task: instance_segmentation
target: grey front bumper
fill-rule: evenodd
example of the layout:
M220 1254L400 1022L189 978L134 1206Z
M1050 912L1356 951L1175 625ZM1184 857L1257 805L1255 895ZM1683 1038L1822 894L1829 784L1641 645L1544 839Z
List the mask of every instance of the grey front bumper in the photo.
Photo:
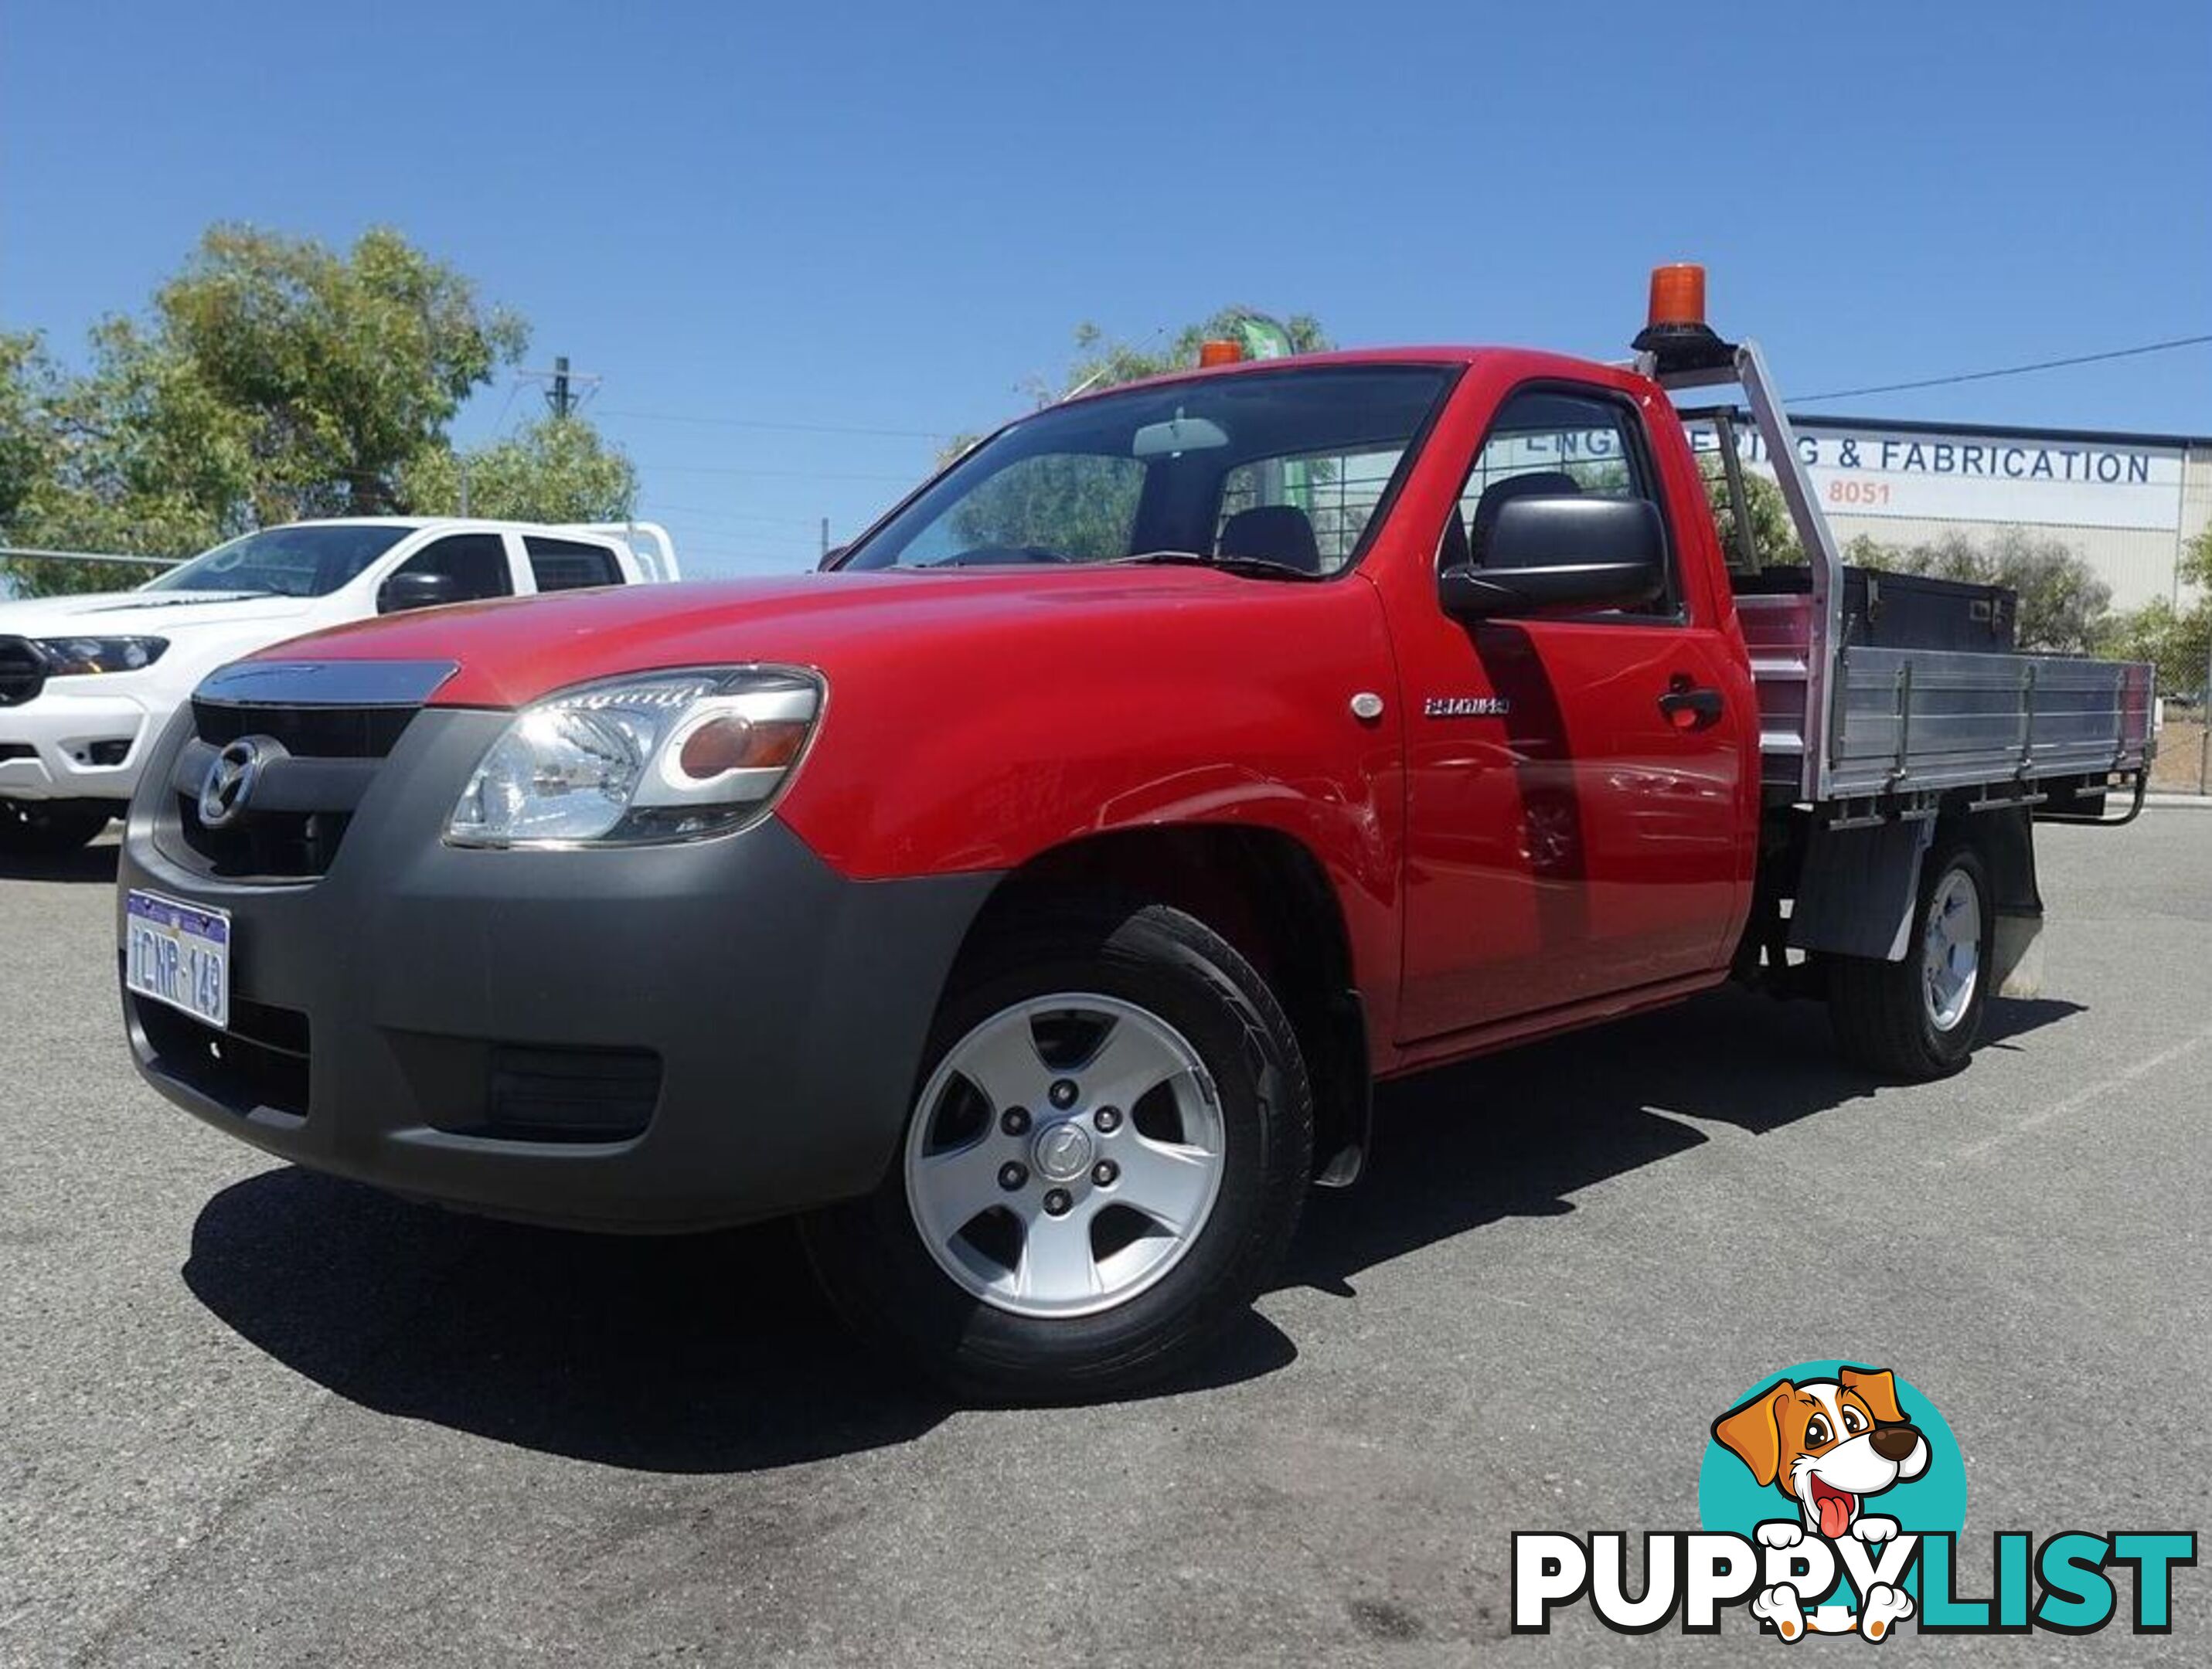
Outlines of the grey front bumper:
M325 876L307 883L262 884L212 877L178 839L172 762L191 734L188 713L159 742L128 821L118 883L231 913L234 1031L282 1035L294 1092L270 1095L261 1043L224 1036L125 992L126 1027L141 1074L172 1102L229 1133L302 1165L486 1214L619 1231L681 1231L774 1216L866 1192L892 1161L935 1006L964 935L997 878L989 873L860 883L839 877L777 819L723 839L654 848L484 852L447 847L440 836L461 786L508 715L470 710L424 709L380 768ZM642 1129L617 1139L556 1139L501 1130L498 1088L515 1058L653 1062Z

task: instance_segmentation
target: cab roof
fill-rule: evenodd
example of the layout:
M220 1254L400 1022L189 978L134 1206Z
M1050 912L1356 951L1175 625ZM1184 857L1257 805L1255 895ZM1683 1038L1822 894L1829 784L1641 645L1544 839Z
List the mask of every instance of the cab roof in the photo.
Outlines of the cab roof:
M341 516L303 518L270 526L384 526L416 531L433 530L465 530L484 531L526 530L605 539L607 536L584 527L521 519L441 515L415 515L411 516Z
M1602 367L1604 362L1523 347L1463 344L1369 348L1301 354L1267 359L1248 359L1214 367L1191 367L1085 392L1060 404L1075 404L1128 391L1214 377L1231 377L1287 369L1356 366L1468 366L1482 361L1507 357L1528 361L1532 368L1556 373Z

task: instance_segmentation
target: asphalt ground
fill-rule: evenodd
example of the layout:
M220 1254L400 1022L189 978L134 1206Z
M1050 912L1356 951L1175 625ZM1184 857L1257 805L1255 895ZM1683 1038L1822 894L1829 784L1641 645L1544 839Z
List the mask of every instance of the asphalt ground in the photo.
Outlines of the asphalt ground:
M2203 1226L2212 1181L2212 811L2156 809L2128 830L2044 829L2047 994L1992 1011L1992 1039L1967 1073L1931 1087L1881 1087L1836 1064L1820 1011L1735 993L1393 1087L1368 1180L1313 1203L1291 1267L1198 1381L1115 1406L1048 1411L957 1411L887 1376L848 1344L810 1286L787 1229L672 1241L603 1241L459 1219L271 1162L167 1108L128 1069L112 992L111 851L0 885L0 1657L6 1664L275 1663L1680 1663L1864 1653L1856 1642L1783 1646L1733 1612L1718 1636L1616 1637L1571 1613L1553 1636L1508 1637L1510 1533L1517 1529L1692 1528L1707 1425L1741 1392L1795 1361L1835 1356L1895 1369L1938 1405L1964 1447L1970 1492L1961 1589L1984 1587L1994 1529L2212 1529L2212 1278ZM1887 1654L1949 1663L2212 1661L2212 1569L2178 1573L2171 1637L1899 1638Z

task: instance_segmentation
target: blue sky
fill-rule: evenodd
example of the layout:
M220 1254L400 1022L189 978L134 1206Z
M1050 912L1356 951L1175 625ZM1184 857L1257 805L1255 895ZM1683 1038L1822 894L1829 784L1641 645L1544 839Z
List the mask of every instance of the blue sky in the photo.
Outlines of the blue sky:
M1504 340L1614 357L1639 321L1645 270L1668 258L1709 264L1717 322L1765 341L1787 391L1883 383L2212 331L2212 8L2198 3L1671 7L1652 6L987 4L928 8L706 4L34 5L0 14L0 324L41 328L70 354L99 314L137 308L212 219L234 219L343 241L372 222L395 224L532 321L532 365L560 352L604 379L592 412L641 464L646 510L669 521L699 571L752 572L808 560L820 515L848 536L928 466L939 435L986 425L1021 408L1017 385L1064 367L1079 319L1139 340L1233 301L1316 315L1343 344ZM1833 406L1858 414L2212 433L2212 349ZM462 438L491 435L538 398L500 385L463 414Z

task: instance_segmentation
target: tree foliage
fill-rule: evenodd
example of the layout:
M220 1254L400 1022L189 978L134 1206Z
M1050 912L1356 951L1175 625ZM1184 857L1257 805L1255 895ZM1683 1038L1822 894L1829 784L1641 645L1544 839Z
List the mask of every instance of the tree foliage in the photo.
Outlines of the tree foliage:
M607 446L592 425L574 415L548 417L503 440L459 454L446 447L426 453L402 474L401 495L415 514L459 514L463 511L462 476L467 471L467 513L499 519L562 522L616 521L634 513L637 491L636 470L625 454Z
M2156 668L2156 687L2163 695L2198 694L2207 687L2208 653L2212 653L2212 608L2201 600L2190 609L2178 610L2170 600L2161 598L2109 622L2100 641L2099 652L2116 658L2151 663Z
M1093 558L1125 554L1144 472L1127 459L1041 457L1017 463L965 501L954 513L953 531L965 548L1050 546L1068 555ZM1075 356L1060 379L1033 379L1022 388L1042 408L1077 391L1092 392L1194 366L1203 341L1236 337L1243 322L1264 316L1248 307L1231 306L1183 328L1159 348L1112 340L1087 321L1074 331ZM1298 314L1282 327L1294 353L1324 351L1331 346L1316 319ZM941 462L958 457L980 438L970 435L952 441Z
M1064 456L1028 458L1008 466L962 501L950 518L951 527L963 549L1042 549L1079 560L1104 560L1129 554L1129 537L1136 518L1146 470L1133 459Z
M1109 337L1097 324L1085 321L1073 331L1074 354L1066 369L1056 377L1036 376L1025 379L1016 390L1041 409L1074 394L1112 387L1194 367L1203 342L1235 337L1243 321L1269 317L1247 306L1231 305L1182 328L1164 344L1156 346L1163 331L1150 343L1132 343ZM1333 346L1316 318L1301 313L1280 323L1295 354L1326 351ZM939 465L959 457L983 437L973 433L956 436L939 454Z
M9 336L0 346L0 543L39 548L168 554L196 550L252 524L242 515L227 513L248 481L251 461L238 427L216 409L185 367L135 352L128 327L112 320L94 332L94 368L80 377L64 374L35 335ZM10 563L5 576L21 588L38 592L112 588L145 575L131 567L53 562Z
M1075 355L1062 380L1055 384L1035 379L1024 387L1041 406L1077 390L1115 386L1191 367L1197 362L1200 345L1209 340L1236 338L1243 320L1268 317L1246 306L1233 305L1219 309L1206 319L1184 326L1164 344L1131 343L1109 337L1098 325L1086 321L1078 325L1074 333ZM1317 319L1299 313L1280 323L1294 354L1325 351L1332 346Z
M2212 695L2208 689L2208 657L2212 657L2212 528L2208 528L2187 543L2178 571L2183 583L2197 589L2192 601L2182 609L2164 598L2109 622L2099 645L2100 652L2125 659L2151 662L2157 669L2157 686L2162 693Z
M400 510L399 471L442 446L447 427L469 393L490 381L497 367L519 361L528 331L513 313L479 303L471 282L385 228L367 231L343 256L315 241L234 227L211 228L183 272L156 292L150 354L182 361L222 408L240 420L260 467L255 486L262 520L331 513L377 514Z
M317 241L233 226L214 227L141 318L108 318L93 330L82 373L62 373L35 335L0 334L0 543L160 555L187 554L262 524L315 516L408 513L453 507L459 471L447 431L462 403L520 359L528 332L517 315L480 300L471 281L387 228L370 229L342 252ZM579 419L490 446L471 466L472 507L490 514L540 504L588 519L626 513L635 495L634 470ZM132 578L131 570L88 565L15 565L9 576L27 590L111 588Z
M1749 528L1760 567L1803 565L1807 561L1781 489L1775 482L1747 468L1741 471ZM1699 465L1709 504L1718 531L1724 555L1732 562L1738 560L1739 541L1734 503L1727 479L1724 462L1717 452L1700 456Z
M0 527L15 524L34 501L54 470L56 450L52 426L46 418L58 378L37 333L0 331Z

